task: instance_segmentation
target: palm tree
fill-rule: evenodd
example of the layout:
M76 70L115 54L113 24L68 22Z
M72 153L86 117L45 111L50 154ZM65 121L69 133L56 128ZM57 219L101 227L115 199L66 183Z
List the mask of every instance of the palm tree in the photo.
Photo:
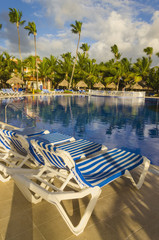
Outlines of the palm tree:
M148 78L150 69L150 64L151 64L148 58L146 57L141 57L143 58L138 58L136 63L133 64L133 72L136 73L138 78L137 77L137 81L142 80L143 80L145 83Z
M28 22L28 26L26 26L23 28L29 31L28 34L28 35L33 34L34 35L34 39L35 53L36 68L37 80L36 78L37 82L37 90L38 88L38 74L37 59L36 44L36 37L37 33L36 24L33 22Z
M69 85L69 90L72 85L72 81L74 73L76 62L77 62L78 50L80 39L81 34L82 22L78 21L75 21L75 25L73 24L69 25L72 27L71 31L73 32L71 33L78 34L79 36L77 45L76 54L76 55L72 71L72 73Z
M50 58L48 58L46 57L48 64L48 77L52 82L53 85L55 82L55 77L57 73L55 72L57 72L56 67L57 69L57 58L52 55L50 55Z
M5 85L7 80L11 77L11 75L14 71L16 67L16 63L13 61L14 57L9 55L7 52L2 52L4 53L0 54L0 79L1 79L0 83L1 87Z
M152 47L148 47L143 50L148 56L150 60L152 57L153 52L153 48Z
M2 28L2 24L0 24L0 30Z
M99 69L95 59L88 59L87 61L87 65L85 73L86 75L86 82L88 85L88 86L92 88L95 82L97 82L99 73Z
M69 77L70 79L72 64L73 66L73 60L70 52L68 52L66 53L61 55L61 56L63 59L64 60L59 60L59 64L60 68L59 70L61 71L57 72L64 78L65 78L66 81L68 81Z
M159 77L159 67L156 66L156 67L151 68L149 73L149 77L147 82L148 86L151 86L149 87L154 88L152 89L158 93L159 91L159 79L158 81Z
M43 83L45 87L46 78L47 79L49 75L49 62L47 58L45 57L41 60L43 61L39 63L39 73L40 77L44 78L43 79Z
M118 47L115 43L112 47L111 45L111 51L114 55L116 61L120 59L121 55L119 52Z
M27 66L29 70L27 74L28 74L28 76L32 75L33 79L34 82L35 74L36 64L35 57L31 55L25 59L24 62L25 66Z
M22 63L21 49L20 44L20 39L19 26L24 24L25 22L25 20L23 20L21 21L22 16L22 12L18 10L14 9L16 8L11 9L13 8L9 8L10 12L9 13L10 22L12 23L16 23L17 30L18 34L18 40L19 52L21 63ZM23 74L23 69L21 68L22 76Z
M85 54L85 56L88 56L88 52L90 48L90 45L86 44L88 43L83 43L81 47L79 48L82 49Z

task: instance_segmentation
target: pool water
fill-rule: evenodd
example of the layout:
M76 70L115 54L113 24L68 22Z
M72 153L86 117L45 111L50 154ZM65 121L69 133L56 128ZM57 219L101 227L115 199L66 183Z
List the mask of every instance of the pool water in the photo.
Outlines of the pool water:
M66 134L73 136L77 139L82 138L104 144L109 148L113 148L115 147L136 152L149 158L154 165L159 165L159 99L153 99L112 97L82 96L61 96L58 95L54 96L25 97L22 99L12 100L0 100L0 107L1 111L0 116L0 121L5 121L5 117L4 110L9 101L13 103L18 107L23 109L25 113L31 117L36 119L36 126L50 130L53 129ZM31 121L26 121L24 113L8 105L7 110L7 121L8 123L19 127L30 126L34 123Z

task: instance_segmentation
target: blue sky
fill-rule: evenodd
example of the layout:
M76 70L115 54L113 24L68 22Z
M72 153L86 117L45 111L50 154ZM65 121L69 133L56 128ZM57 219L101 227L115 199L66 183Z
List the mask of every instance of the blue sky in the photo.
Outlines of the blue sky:
M82 21L82 27L81 40L80 44L87 43L91 46L89 53L90 57L97 59L97 62L110 60L113 56L109 48L113 45L117 44L120 52L122 53L122 57L132 58L135 62L135 59L144 55L143 50L145 47L150 46L154 48L154 62L156 65L159 59L155 56L155 52L159 52L159 0L99 0L14 0L5 0L1 2L0 15L0 23L2 23L2 28L0 31L0 52L6 50L11 54L19 58L17 32L15 24L10 24L8 14L10 8L15 8L20 10L23 14L22 20L26 20L26 24L30 21L35 21L37 28L37 51L39 56L43 57L53 55L58 57L65 52L70 52L75 53L78 36L71 33L71 29L70 24L75 22L75 20ZM22 57L24 58L34 53L33 35L28 36L28 32L21 25L20 30Z

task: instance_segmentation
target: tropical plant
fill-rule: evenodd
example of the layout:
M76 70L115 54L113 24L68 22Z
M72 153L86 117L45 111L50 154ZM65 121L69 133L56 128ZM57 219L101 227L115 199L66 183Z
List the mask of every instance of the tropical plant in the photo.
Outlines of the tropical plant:
M35 52L35 56L36 70L36 79L37 83L36 81L37 87L38 90L38 71L37 60L37 56L36 43L36 39L37 31L35 22L28 22L28 26L26 26L23 28L29 31L28 34L28 35L33 34L34 36L34 42Z
M7 80L11 77L11 75L14 71L16 67L16 64L14 60L13 62L14 57L9 55L7 52L3 52L0 56L0 72L1 86L4 86L5 85Z
M149 87L153 88L154 91L157 91L158 94L159 90L159 67L156 66L156 67L151 68L149 74L149 78L147 79L147 83Z
M49 76L50 72L49 67L49 63L47 58L45 56L39 64L39 74L42 79L43 77L43 83L45 87L45 83Z
M88 43L83 43L81 47L79 48L82 49L86 57L87 55L88 57L88 52L90 48L90 45L86 44Z
M91 89L96 81L97 83L98 77L98 73L99 73L98 69L98 65L96 64L96 60L94 59L88 59L87 64L87 66L84 72L85 72L85 76L86 82Z
M18 40L19 52L21 63L22 61L21 49L20 44L20 39L19 26L24 24L25 22L25 20L21 20L22 16L22 12L18 10L14 9L16 8L11 9L13 8L9 8L10 12L9 13L10 22L12 23L16 23L17 30L18 34ZM21 72L23 76L23 69L21 69Z
M36 68L36 61L34 56L31 55L25 59L24 62L24 66L27 67L28 67L27 76L30 76L28 77L32 76L33 77L33 81L34 81Z
M48 63L48 78L53 82L51 83L55 84L57 73L57 66L58 62L57 58L52 55L50 55L50 58L46 58Z
M59 75L61 76L61 79L64 79L64 77L67 82L70 79L72 67L73 65L73 59L70 52L68 52L66 53L61 55L62 58L63 59L58 61L59 65L58 66L58 70L57 70Z
M76 54L73 67L71 77L69 84L69 89L71 88L72 84L73 77L75 69L76 61L77 63L78 50L80 39L81 34L82 22L79 21L75 21L75 25L73 24L69 25L72 27L71 31L73 32L71 33L78 34L79 36L76 50Z
M152 47L148 47L143 50L149 58L150 61L153 61L151 60L153 52L153 48Z
M142 81L140 80L146 81L149 75L150 66L151 62L150 63L149 58L145 57L141 57L143 58L138 58L136 63L133 64L132 68L133 72L137 74L138 78L138 81Z
M0 24L0 30L2 28L2 24Z
M159 52L158 53L157 51L156 56L159 57Z
M121 53L119 53L118 47L115 43L112 47L111 45L111 51L114 55L115 59L115 61L119 60L121 56Z

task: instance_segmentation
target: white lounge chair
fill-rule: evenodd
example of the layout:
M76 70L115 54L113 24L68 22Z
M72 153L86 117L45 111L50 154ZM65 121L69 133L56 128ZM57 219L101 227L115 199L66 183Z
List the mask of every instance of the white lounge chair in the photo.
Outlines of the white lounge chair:
M123 175L131 179L134 186L139 189L144 181L150 162L146 157L119 149L113 149L106 152L107 153L100 154L94 157L79 161L79 162L74 161L68 152L58 149L55 150L54 146L38 141L32 140L31 143L36 150L37 155L42 155L45 162L45 164L37 173L33 173L29 170L24 173L20 171L15 172L8 168L8 170L18 187L27 199L36 204L38 196L55 205L70 229L76 236L82 233L92 213L101 192L101 188ZM73 224L63 206L62 201L67 200L81 199L87 196L91 196L91 197L84 213L79 223L75 227ZM129 171L142 164L144 167L138 183L136 184ZM59 186L59 181L62 184Z
M31 153L30 152L29 145L30 147L29 142L33 136L35 139L40 137L44 140L45 140L45 136L48 135L48 140L51 135L52 142L54 145L64 143L66 142L75 140L74 138L67 135L62 134L54 132L55 133L51 133L48 131L35 128L29 128L27 129L22 129L11 131L0 129L0 180L4 182L10 180L10 176L6 173L8 167L16 168L20 168L24 166L26 166L30 168L34 168L38 166L39 166L40 163L34 160Z

